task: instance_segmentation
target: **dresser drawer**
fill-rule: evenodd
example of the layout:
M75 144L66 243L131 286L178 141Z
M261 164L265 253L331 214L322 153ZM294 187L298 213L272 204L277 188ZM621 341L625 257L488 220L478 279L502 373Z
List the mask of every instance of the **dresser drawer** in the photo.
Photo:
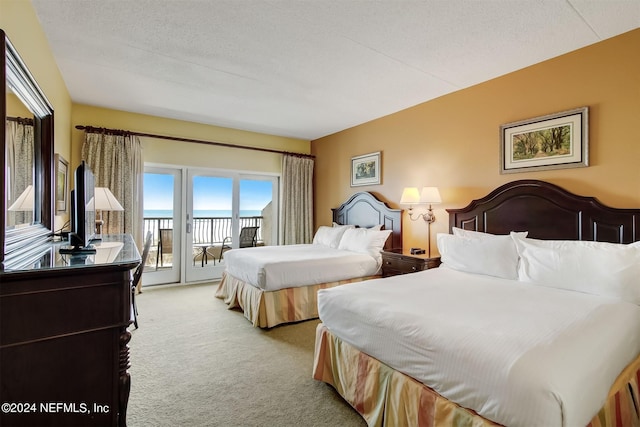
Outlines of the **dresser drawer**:
M406 274L437 267L440 263L440 257L430 258L423 255L413 255L391 252L383 252L382 257L383 261L382 266L382 275L385 277L402 274Z
M401 257L390 257L383 260L384 268L386 269L399 271L405 273L420 271L424 269L424 263L420 260L417 261Z

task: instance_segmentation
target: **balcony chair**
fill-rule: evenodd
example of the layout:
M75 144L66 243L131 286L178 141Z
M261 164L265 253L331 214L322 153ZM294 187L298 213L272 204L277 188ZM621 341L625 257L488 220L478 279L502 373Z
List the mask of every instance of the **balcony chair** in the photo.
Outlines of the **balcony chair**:
M131 289L131 295L133 318L133 322L136 330L138 328L138 324L137 317L138 313L135 296L137 291L141 292L141 278L148 256L153 237L153 233L150 231L148 231L145 241L140 265L136 269L133 275L133 279Z
M239 248L254 247L257 245L257 232L260 227L258 226L253 226L249 227L243 227L240 232L239 241ZM232 237L225 237L223 240L218 262L220 262L222 258L224 250L233 248L229 245L232 241Z
M168 254L172 254L173 246L173 229L159 229L159 236L157 248L156 269L158 268L158 263L160 263L160 266L163 266L163 255Z

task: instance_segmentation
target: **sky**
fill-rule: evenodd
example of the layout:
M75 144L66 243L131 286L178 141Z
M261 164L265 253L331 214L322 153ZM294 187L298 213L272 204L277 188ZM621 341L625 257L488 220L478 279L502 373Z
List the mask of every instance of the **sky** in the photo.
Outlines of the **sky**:
M225 177L195 176L193 188L194 194L194 210L232 210L232 191L233 179ZM144 173L144 210L171 210L173 206L172 200L173 196L174 176L169 174ZM262 210L272 199L272 182L243 179L240 183L240 210Z

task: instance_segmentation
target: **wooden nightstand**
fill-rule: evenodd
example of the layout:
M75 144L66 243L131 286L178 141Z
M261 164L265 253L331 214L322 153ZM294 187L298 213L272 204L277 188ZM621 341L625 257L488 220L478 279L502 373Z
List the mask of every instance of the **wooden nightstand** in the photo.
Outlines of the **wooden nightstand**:
M425 254L421 255L413 255L408 252L382 251L382 276L386 277L415 272L437 267L441 264L440 257L429 257Z

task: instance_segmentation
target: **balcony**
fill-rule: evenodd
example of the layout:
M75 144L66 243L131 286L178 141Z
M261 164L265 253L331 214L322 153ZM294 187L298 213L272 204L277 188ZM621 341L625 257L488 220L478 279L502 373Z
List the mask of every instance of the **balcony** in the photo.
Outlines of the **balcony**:
M227 237L231 237L232 223L232 217L194 217L192 223L193 249L192 254L194 263L201 266L202 249L194 245L206 243L212 246L207 249L209 256L219 259L223 240ZM144 224L143 233L146 237L147 232L151 231L153 235L153 239L145 267L145 271L152 271L156 269L156 263L159 269L164 268L171 268L173 263L173 258L172 254L164 254L162 261L157 263L159 233L158 229L173 229L173 219L164 217L144 217ZM259 246L265 244L263 237L263 230L266 225L263 216L239 217L239 227L254 226L261 227L258 229L257 240Z

